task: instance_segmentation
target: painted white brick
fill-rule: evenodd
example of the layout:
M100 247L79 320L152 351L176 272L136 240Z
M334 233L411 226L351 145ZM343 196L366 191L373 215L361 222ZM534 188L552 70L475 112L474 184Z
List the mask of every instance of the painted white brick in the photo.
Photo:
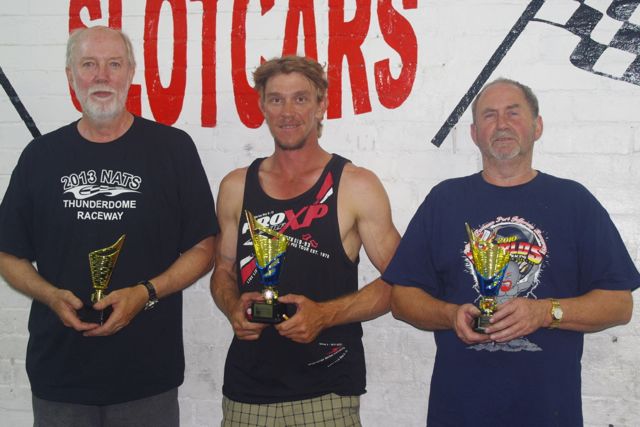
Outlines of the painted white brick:
M413 93L399 109L387 110L379 104L375 88L372 62L395 54L381 37L373 4L368 40L363 44L372 112L356 116L353 111L349 76L343 63L343 118L326 120L322 145L377 173L389 194L396 224L401 233L429 190L442 179L474 173L481 168L480 158L469 136L470 113L466 112L439 149L429 143L526 6L521 0L424 0L416 10L399 10L412 24L420 47ZM571 66L568 58L579 40L562 29L533 21L524 32L491 77L510 76L529 84L539 96L546 129L537 146L533 165L546 172L576 180L587 186L609 211L636 263L640 267L640 154L639 87L599 77ZM8 1L0 13L0 64L43 133L70 122L80 116L70 103L64 72L64 48L68 27L68 3L42 0ZM223 176L233 169L248 165L255 157L270 155L273 143L266 127L248 130L239 122L231 86L230 36L233 2L218 2L217 28L217 127L200 127L200 59L201 2L186 2L189 14L187 95L177 125L193 136L215 194ZM367 353L368 392L362 399L362 418L365 426L423 426L426 417L429 382L435 351L433 334L415 329L387 315L364 325L364 342ZM583 383L585 426L635 426L640 424L640 379L637 372L640 329L638 297L632 323L603 333L588 334L585 341ZM209 294L207 276L185 292L184 333L187 365L186 380L180 392L182 426L188 427L218 425L224 360L232 334L228 320L217 310ZM0 282L0 416L3 425L31 426L30 392L24 366L30 300ZM247 73L254 69L260 55L272 56L281 53L285 2L277 2L271 12L261 17L258 3L250 2L247 38ZM13 164L31 136L4 94L0 91L0 195L4 194ZM132 38L139 65L134 83L142 84L143 98L146 93L143 64L144 2L123 2L123 26ZM327 61L328 1L317 1L315 5L319 60ZM360 284L366 283L379 275L362 254ZM345 19L353 17L355 2L345 2ZM143 114L151 118L148 101L143 99ZM560 2L547 2L546 9L561 8ZM170 34L159 34L166 48ZM105 14L108 8L106 0L100 3Z

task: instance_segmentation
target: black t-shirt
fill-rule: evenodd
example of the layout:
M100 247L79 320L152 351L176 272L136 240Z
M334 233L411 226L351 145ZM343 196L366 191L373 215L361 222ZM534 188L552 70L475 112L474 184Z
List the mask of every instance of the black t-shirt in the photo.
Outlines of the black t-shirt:
M108 291L130 286L163 272L184 252L203 239L218 232L211 191L193 142L186 132L137 117L132 126L123 136L109 143L93 143L84 139L77 130L77 123L70 124L35 140L26 147L13 174L0 209L0 250L36 262L39 274L57 287L70 290L83 301L92 293L88 253L111 245L124 233L125 241L112 274ZM33 393L42 399L85 404L112 404L150 396L180 385L183 381L184 361L182 338L182 294L178 292L165 298L152 310L140 312L130 324L113 336L88 338L62 324L54 312L38 301L33 301L29 321L30 337L27 352L27 369Z
M227 356L223 392L229 398L238 401L254 403L270 403L306 399L330 393L342 395L359 395L365 393L365 367L361 324L357 322L325 329L311 344L300 344L280 336L273 327L266 327L257 341L244 341L234 338ZM303 295L317 302L330 300L358 290L357 260L353 263L345 253L341 240L337 214L337 197L341 175L347 160L334 155L313 187L299 196L288 200L273 199L264 192L259 183L258 170L262 159L255 160L247 172L242 210L248 210L263 224L286 235L289 241L278 287L281 296L290 293ZM243 215L239 225L237 250L238 268L238 285L240 292L260 291L262 287L258 275L248 226Z

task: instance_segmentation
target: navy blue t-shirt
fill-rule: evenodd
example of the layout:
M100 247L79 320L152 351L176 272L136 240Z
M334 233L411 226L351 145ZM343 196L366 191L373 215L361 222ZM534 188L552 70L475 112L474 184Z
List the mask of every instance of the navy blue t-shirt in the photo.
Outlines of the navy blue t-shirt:
M609 215L596 199L581 184L541 173L528 183L512 187L498 187L485 182L480 173L467 177L447 180L434 187L412 219L395 255L383 276L388 283L416 287L441 300L455 304L476 303L480 296L470 257L466 223L479 233L494 233L499 244L509 247L510 259L498 296L499 304L513 297L538 298L564 298L582 295L594 289L623 290L635 289L640 283L640 277ZM527 336L505 343L487 343L468 346L451 329L434 332L437 350L431 385L427 425L432 426L582 426L581 391L581 359L583 348L583 333L573 331L541 329Z

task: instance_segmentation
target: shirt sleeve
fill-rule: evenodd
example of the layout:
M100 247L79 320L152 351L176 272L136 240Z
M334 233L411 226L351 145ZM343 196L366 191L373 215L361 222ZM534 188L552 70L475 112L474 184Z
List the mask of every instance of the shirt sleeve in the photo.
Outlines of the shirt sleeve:
M180 146L178 155L180 159L179 172L179 182L182 235L180 245L181 252L185 252L202 240L210 236L218 234L219 230L212 193L205 171L195 145L190 137L185 134L185 140Z
M394 285L417 287L435 297L440 296L440 287L433 261L433 252L432 248L433 240L432 230L433 218L434 195L433 190L418 209L408 226L406 231L392 260L382 276L383 280Z
M640 284L640 275L631 258L618 231L606 210L587 190L583 188L584 194L585 206L582 210L584 218L580 225L578 241L580 269L580 280L579 285L582 292L586 293L594 289L615 290L635 290Z
M29 190L28 178L29 174L28 155L30 151L28 146L21 155L17 165L12 173L8 188L0 205L0 251L11 254L19 258L23 258L33 261L35 257L30 219L33 215L33 205Z

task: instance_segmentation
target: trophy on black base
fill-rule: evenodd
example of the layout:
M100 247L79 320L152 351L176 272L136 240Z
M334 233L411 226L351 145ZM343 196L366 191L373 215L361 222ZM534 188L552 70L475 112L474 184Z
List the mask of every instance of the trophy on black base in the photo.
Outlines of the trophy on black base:
M469 225L465 224L469 239L470 251L474 269L477 278L479 291L481 295L478 306L482 314L474 321L474 331L484 333L490 325L490 319L497 309L497 297L506 272L506 268L510 260L510 254L506 249L493 242L494 236L492 235L485 238L481 238L477 237Z
M112 311L110 306L104 310L95 310L91 307L106 295L106 291L110 281L112 273L119 255L125 239L125 235L122 235L114 244L108 247L96 250L89 253L89 258L90 272L93 290L89 302L85 303L85 307L81 317L84 322L103 324L107 319Z
M289 242L285 235L259 223L249 211L245 210L245 214L251 235L255 253L255 259L258 271L263 286L262 295L265 302L253 302L247 313L247 317L251 322L262 323L279 323L289 318L295 310L292 304L286 304L278 302L278 287L281 270L284 260L287 247Z

